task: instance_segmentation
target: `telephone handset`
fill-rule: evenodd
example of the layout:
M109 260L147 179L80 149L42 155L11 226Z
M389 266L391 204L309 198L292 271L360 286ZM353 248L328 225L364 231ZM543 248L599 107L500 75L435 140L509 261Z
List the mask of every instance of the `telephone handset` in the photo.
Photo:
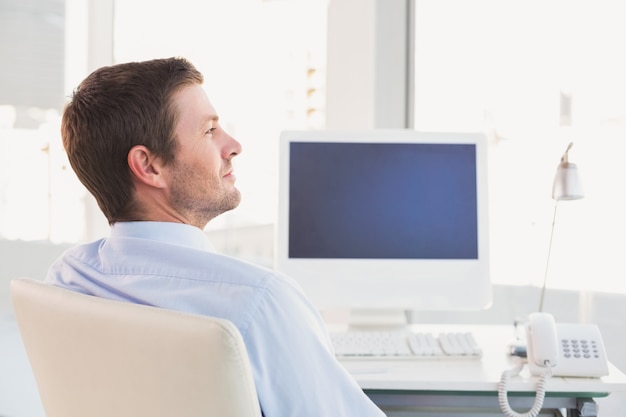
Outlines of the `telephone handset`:
M529 369L532 374L540 377L537 383L536 396L533 406L527 413L519 414L512 410L508 402L507 393L508 383L510 378L519 374L525 363L521 363L515 368L503 372L498 388L499 403L504 414L508 417L536 417L542 409L547 380L552 376L569 377L601 377L609 374L608 365L605 349L600 332L597 326L592 324L573 324L555 323L553 316L547 313L533 313L529 315L526 334L527 340L526 352Z
M552 376L575 377L601 377L609 374L605 350L601 335L597 326L593 324L575 324L555 323L553 317L546 313L534 313L529 316L527 331L527 355L530 372L534 375L541 375L547 372Z

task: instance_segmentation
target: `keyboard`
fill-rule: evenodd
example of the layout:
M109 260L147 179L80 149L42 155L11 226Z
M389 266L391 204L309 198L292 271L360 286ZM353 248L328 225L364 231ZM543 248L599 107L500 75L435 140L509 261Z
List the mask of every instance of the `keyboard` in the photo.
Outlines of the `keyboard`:
M469 359L481 359L482 351L476 342L472 333L467 332L461 333L445 332L437 334L414 332L406 330L398 331L368 331L330 332L331 340L335 349L335 355L341 359Z

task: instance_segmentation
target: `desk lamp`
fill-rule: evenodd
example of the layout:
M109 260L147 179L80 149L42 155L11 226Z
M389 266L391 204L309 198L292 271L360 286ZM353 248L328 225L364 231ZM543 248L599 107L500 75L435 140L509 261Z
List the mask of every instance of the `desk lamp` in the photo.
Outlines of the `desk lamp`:
M562 156L554 178L552 193L552 198L555 202L547 259L538 313L536 317L541 317L539 314L543 309L544 298L546 289L547 277L555 225L558 203L563 200L575 200L583 198L582 187L578 175L577 165L569 162L568 153L574 143L570 143ZM508 402L507 393L507 388L510 378L519 374L523 366L523 363L514 368L503 372L498 388L498 396L501 409L507 417L536 417L541 410L546 392L546 381L551 375L550 371L542 374L537 384L535 400L532 407L527 413L519 414L512 410ZM528 352L528 362L537 360L530 357L531 350L525 345L523 348L524 353ZM544 364L548 365L547 370L551 366L553 361L548 359L544 359ZM542 327L541 323L535 322L541 330ZM512 349L517 349L519 346L512 346ZM545 323L544 319L537 319ZM547 329L542 333L547 333Z
M555 202L548 252L539 308L539 312L542 312L546 287L548 270L555 226L558 203L562 200L575 200L583 198L584 196L576 164L569 162L568 153L574 144L570 142L561 158L559 165L557 167L554 179L552 193L552 198Z

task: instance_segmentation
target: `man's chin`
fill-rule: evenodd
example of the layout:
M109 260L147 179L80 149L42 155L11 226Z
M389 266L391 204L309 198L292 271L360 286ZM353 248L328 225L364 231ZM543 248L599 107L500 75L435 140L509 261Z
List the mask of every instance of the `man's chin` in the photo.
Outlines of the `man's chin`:
M233 192L231 194L231 198L229 198L229 204L231 207L227 210L232 210L236 208L240 205L242 199L241 194L239 190L235 188L233 188Z

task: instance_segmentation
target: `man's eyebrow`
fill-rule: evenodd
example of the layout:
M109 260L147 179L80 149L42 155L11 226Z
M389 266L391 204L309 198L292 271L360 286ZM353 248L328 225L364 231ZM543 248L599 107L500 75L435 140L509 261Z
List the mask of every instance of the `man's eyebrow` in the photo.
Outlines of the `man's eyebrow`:
M201 119L201 120L198 126L198 130L203 130L207 124L211 122L215 122L219 121L219 116L214 114L211 114Z
M214 121L218 121L219 120L219 116L215 114L211 114L203 118L202 123L206 123Z

